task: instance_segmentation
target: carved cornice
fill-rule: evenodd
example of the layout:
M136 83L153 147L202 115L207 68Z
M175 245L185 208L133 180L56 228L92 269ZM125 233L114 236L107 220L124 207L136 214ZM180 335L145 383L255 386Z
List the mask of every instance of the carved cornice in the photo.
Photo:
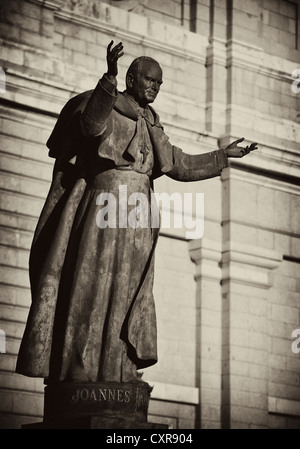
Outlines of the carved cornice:
M99 18L100 16L101 8L100 3L105 3L98 0L64 0L60 2L63 3L64 8L69 9L73 12L83 14L90 17ZM141 9L143 9L143 5L140 0L111 0L111 5L121 8L128 11L132 11L142 13ZM109 6L109 4L106 5Z
M270 250L252 245L244 245L239 242L229 241L223 244L222 271L222 284L232 282L267 289L271 287L269 276L270 271L278 267L282 260L282 254L276 251Z
M203 278L209 279L216 280L220 283L222 274L220 264L222 256L222 242L213 241L208 239L202 238L203 239L193 240L188 243L189 249L190 258L196 264L194 279L199 282Z
M234 39L226 41L226 64L227 68L234 67L240 67L254 72L260 74L277 79L292 82L295 78L292 77L292 72L295 68L295 62L289 60L284 58L266 53L263 48Z
M150 48L177 56L186 60L192 60L205 66L205 56L207 40L204 36L190 32L185 29L176 27L163 22L157 21L123 8L115 7L107 3L99 2L95 2L95 0L86 0L83 4L76 2L74 5L72 0L66 0L62 7L55 12L55 17L68 22L72 22L105 33L109 36L118 35L118 39L139 44ZM138 23L138 30L136 27Z
M38 4L39 5L46 8L50 9L54 11L59 9L63 7L66 1L67 0L26 0L30 3Z
M255 246L241 244L240 242L230 241L223 243L205 239L189 241L189 251L191 259L196 264L195 273L195 280L199 282L203 278L209 278L220 281L223 283L232 282L255 286L266 289L270 287L269 278L269 272L279 266L282 260L282 254L275 251Z

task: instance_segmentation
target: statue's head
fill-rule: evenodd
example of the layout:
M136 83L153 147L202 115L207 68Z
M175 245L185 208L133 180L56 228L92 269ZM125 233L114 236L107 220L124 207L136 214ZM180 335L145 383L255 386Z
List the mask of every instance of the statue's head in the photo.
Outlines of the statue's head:
M126 76L126 91L138 102L140 106L144 107L148 104L154 102L155 99L160 89L162 82L162 70L158 62L152 58L144 56L135 59L128 69Z

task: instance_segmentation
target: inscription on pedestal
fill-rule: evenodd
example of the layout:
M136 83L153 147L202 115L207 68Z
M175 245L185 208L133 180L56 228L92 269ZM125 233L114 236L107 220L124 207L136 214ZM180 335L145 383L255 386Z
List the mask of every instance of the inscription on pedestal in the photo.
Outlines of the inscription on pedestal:
M45 389L45 394L44 415L46 419L63 419L84 416L93 416L124 417L141 421L145 421L147 417L147 413L151 388L145 382L127 383L110 382L80 383L68 383L60 382L62 383L48 385Z
M71 398L73 402L84 401L107 401L126 402L130 402L132 399L130 390L116 389L112 389L108 388L100 389L101 388L96 389L92 388L93 389L82 388L84 389L76 389L75 393L73 394Z

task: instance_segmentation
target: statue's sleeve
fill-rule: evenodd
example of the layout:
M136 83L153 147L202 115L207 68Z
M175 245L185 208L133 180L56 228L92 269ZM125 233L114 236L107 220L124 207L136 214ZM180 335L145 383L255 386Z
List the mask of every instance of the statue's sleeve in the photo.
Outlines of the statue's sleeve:
M175 146L172 146L173 158L173 166L169 172L168 170L165 174L171 178L180 181L186 182L193 181L197 181L214 177L220 175L223 168L228 167L228 159L223 149L218 150L202 154L194 155L190 155L185 153L179 148Z
M96 137L102 135L106 128L108 119L112 111L116 101L118 93L117 92L117 82L115 78L109 78L105 73L99 81L96 87L90 97L85 108L82 113L80 119L81 129L84 135L88 137Z

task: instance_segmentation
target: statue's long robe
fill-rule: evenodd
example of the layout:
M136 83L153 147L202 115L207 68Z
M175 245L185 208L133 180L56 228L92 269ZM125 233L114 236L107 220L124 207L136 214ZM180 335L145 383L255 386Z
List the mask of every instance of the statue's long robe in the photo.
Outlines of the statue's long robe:
M125 186L128 194L140 192L150 199L154 179L164 174L181 181L194 181L218 176L228 164L223 149L192 157L186 154L178 147L171 145L154 110L148 106L144 111L132 102L126 93L119 93L115 85L104 75L94 90L76 96L66 104L47 143L50 157L56 158L51 187L38 223L31 248L29 269L32 295L32 302L18 357L16 371L27 376L43 377L50 381L130 381L136 377L136 370L156 364L157 358L155 306L153 296L154 252L158 234L158 228L144 227L119 227L117 213L117 228L99 226L99 194L110 192L116 198L118 211L119 186ZM151 204L149 200L147 213L151 214Z

